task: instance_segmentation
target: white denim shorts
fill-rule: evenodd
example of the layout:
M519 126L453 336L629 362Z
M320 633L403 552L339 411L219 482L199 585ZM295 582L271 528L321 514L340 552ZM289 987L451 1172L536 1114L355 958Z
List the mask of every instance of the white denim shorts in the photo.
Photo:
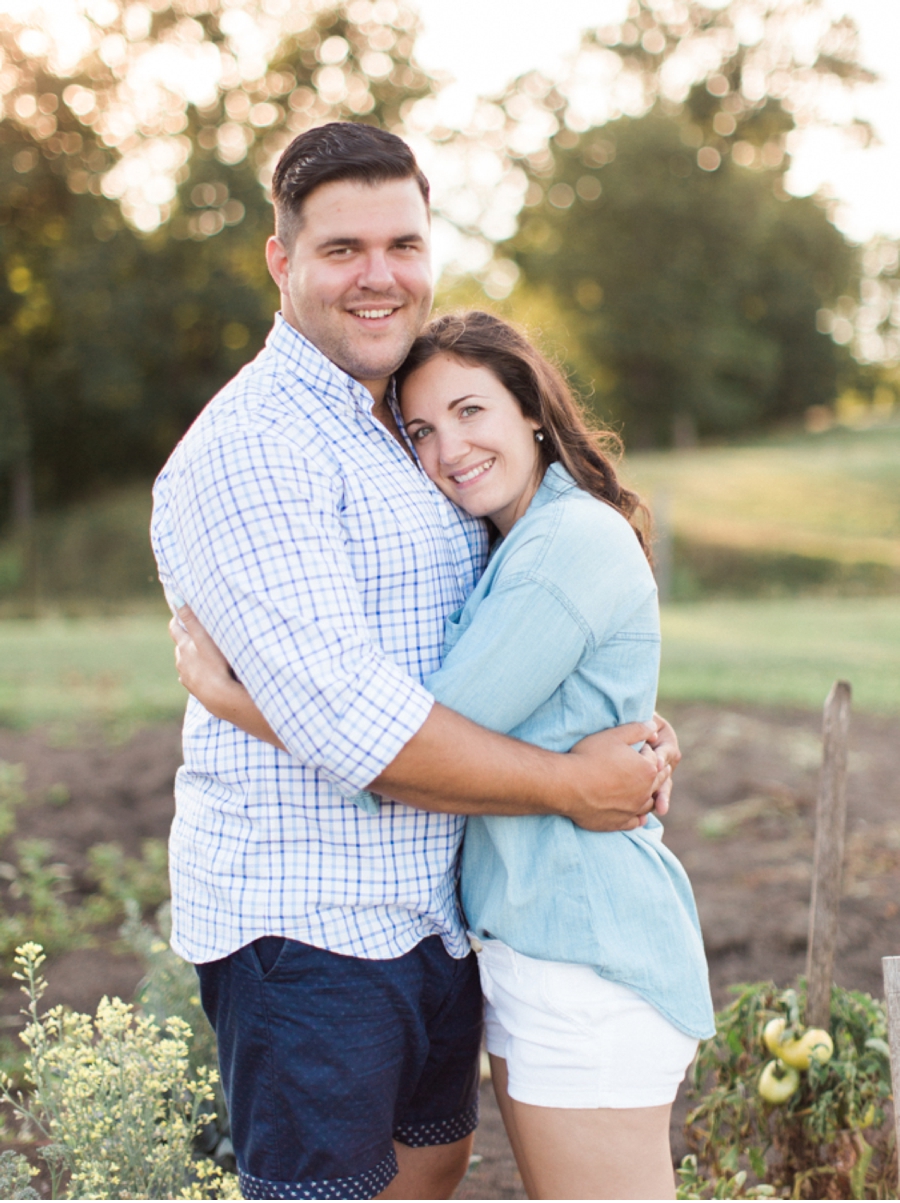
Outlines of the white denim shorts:
M602 978L589 966L541 960L524 956L497 940L488 940L477 953L486 1009L487 1052L507 1060L509 1094L513 1099L537 1106L579 1109L648 1107L671 1103L697 1049L698 1041L677 1029L659 1011L626 986Z

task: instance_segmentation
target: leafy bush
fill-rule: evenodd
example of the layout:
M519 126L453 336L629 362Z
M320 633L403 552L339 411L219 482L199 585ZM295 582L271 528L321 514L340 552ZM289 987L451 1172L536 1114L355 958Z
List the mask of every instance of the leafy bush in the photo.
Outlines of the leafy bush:
M0 1199L22 1200L26 1199L33 1200L40 1197L36 1190L30 1185L31 1179L40 1171L30 1165L25 1157L10 1150L5 1150L0 1156Z
M805 1001L803 982L798 990L779 990L772 982L732 987L738 998L717 1016L717 1035L702 1044L693 1069L693 1092L701 1098L688 1117L686 1133L697 1160L683 1167L685 1179L739 1190L739 1194L716 1194L711 1197L751 1197L735 1176L750 1169L757 1180L772 1187L781 1197L839 1199L892 1197L897 1171L892 1132L886 1123L885 1104L892 1094L885 1006L864 993L832 988L830 1032L835 1054L824 1064L812 1059L793 1094L778 1106L766 1102L759 1093L760 1074L773 1055L763 1042L763 1030L770 1019L782 1017L787 1037L800 1031Z
M208 1070L215 1089L215 1116L198 1136L197 1147L228 1171L236 1168L226 1101L216 1069L218 1061L216 1036L202 1008L196 969L172 950L168 942L171 929L170 903L166 902L157 911L156 928L142 921L136 902L127 903L128 918L122 929L122 936L144 963L145 975L137 988L136 1001L143 1012L151 1017L161 1026L174 1017L184 1021L192 1031L189 1047L189 1064L192 1072Z
M49 1165L55 1199L65 1184L68 1198L116 1199L125 1198L237 1198L236 1181L209 1161L194 1162L193 1143L198 1132L213 1116L207 1108L214 1094L215 1074L200 1067L192 1077L189 1062L190 1027L178 1018L170 1018L163 1028L118 999L101 999L95 1018L55 1007L41 1017L37 1006L47 986L38 972L45 959L39 944L27 943L16 951L17 976L28 999L28 1024L21 1037L30 1052L25 1066L32 1085L29 1098L13 1094L8 1079L3 1080L2 1097L23 1118L31 1122L50 1144L41 1151Z

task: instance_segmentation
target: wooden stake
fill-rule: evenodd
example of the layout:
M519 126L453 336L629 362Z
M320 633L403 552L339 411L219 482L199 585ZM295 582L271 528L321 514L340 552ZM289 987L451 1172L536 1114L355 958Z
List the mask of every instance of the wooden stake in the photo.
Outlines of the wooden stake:
M895 1129L897 1136L897 1148L900 1149L900 956L882 957L883 973L888 1022L894 1107Z
M846 777L851 688L846 681L836 681L825 702L823 725L823 763L816 817L815 849L808 946L806 1022L807 1026L829 1028L831 990L841 894L846 814Z

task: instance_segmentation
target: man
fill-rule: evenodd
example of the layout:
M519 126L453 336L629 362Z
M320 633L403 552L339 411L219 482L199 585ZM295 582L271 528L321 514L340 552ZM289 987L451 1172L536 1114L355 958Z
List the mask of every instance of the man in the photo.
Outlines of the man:
M600 734L561 756L491 733L434 703L420 683L439 664L445 619L473 588L487 551L484 528L446 503L419 469L401 431L389 384L431 309L428 186L404 142L371 126L338 122L300 135L284 153L273 179L277 234L266 244L269 269L280 290L282 309L264 350L210 403L173 455L157 483L152 538L169 600L187 599L287 749L284 753L214 718L192 699L188 707L171 845L174 949L198 965L204 1006L216 1030L243 1194L259 1198L448 1198L467 1168L476 1115L481 991L455 897L455 863L465 813L564 813L583 826L604 830L636 826L671 771L629 745L656 736L654 725L638 724ZM393 799L374 819L345 799L367 785Z

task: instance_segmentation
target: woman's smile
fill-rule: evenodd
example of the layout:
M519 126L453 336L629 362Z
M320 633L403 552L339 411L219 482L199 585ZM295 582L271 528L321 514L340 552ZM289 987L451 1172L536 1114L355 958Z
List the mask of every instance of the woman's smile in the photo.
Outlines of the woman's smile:
M482 477L488 472L495 462L494 457L485 462L461 473L451 475L451 479L459 486L464 486Z
M489 517L504 536L526 510L544 474L535 435L539 423L525 416L515 398L488 368L470 364L446 354L439 354L411 373L403 382L400 401L406 428L427 474L450 499L475 516Z

